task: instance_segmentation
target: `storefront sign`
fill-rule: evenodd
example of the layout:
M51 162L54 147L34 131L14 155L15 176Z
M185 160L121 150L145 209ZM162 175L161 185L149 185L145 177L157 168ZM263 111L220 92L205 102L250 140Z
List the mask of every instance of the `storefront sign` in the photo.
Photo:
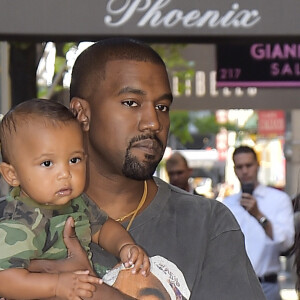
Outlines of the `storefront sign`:
M246 45L242 44L238 45L235 44L217 45L217 63L218 67L217 80L217 87L300 87L300 43L264 43L260 42Z
M284 89L245 87L227 87L217 88L217 78L215 54L217 50L217 45L209 44L189 44L183 52L183 56L186 61L192 61L194 64L194 76L186 78L179 78L175 76L170 76L171 87L173 92L174 98L171 109L206 110L204 109L214 110L239 108L243 109L276 110L286 110L300 108L300 93L299 88L284 88ZM178 88L184 86L184 91Z
M284 111L280 110L267 110L265 111L258 111L258 134L262 136L284 136L285 132L285 116Z
M156 39L176 39L181 38L187 40L202 38L222 37L261 36L300 36L300 2L296 0L273 0L266 1L254 0L250 1L246 0L191 0L187 1L177 0L82 0L0 0L0 39L7 39L28 36L37 38L52 39L62 38L72 40L83 39L88 40L93 38L97 39L108 36L119 35Z
M218 152L218 159L221 161L226 161L227 157L228 147L228 133L226 129L225 128L221 128L220 132L216 135L216 148Z
M260 21L261 17L258 10L254 9L242 9L238 3L234 3L226 8L224 12L219 9L205 9L201 10L196 8L188 8L185 10L177 8L171 9L172 0L168 0L144 1L140 0L128 1L121 1L111 0L106 3L107 14L104 18L104 22L107 26L114 27L118 27L126 25L132 19L136 16L139 16L136 26L138 27L163 28L174 28L178 26L185 28L201 28L205 27L212 28L226 28L230 27L237 28L250 28L254 26Z

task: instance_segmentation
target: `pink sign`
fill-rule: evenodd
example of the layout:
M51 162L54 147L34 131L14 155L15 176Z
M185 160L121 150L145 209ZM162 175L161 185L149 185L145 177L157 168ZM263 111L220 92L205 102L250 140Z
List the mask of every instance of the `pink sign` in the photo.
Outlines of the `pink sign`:
M285 132L285 116L284 111L280 110L268 110L266 111L258 111L258 134L261 135L266 136L270 135L283 136Z

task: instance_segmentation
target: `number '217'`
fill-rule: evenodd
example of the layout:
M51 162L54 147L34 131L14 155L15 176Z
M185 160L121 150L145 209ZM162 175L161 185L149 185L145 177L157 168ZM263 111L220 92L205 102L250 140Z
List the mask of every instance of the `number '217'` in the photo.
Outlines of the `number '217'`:
M239 78L241 74L241 69L239 68L223 68L219 69L219 79L222 80L226 80L239 79Z

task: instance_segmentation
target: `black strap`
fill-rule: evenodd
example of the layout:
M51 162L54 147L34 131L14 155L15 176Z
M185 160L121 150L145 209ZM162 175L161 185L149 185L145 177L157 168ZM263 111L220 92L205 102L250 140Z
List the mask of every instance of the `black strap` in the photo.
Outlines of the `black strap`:
M273 274L268 274L264 276L260 277L258 277L258 278L261 283L265 282L270 283L276 283L277 281L277 274L275 273L271 273Z

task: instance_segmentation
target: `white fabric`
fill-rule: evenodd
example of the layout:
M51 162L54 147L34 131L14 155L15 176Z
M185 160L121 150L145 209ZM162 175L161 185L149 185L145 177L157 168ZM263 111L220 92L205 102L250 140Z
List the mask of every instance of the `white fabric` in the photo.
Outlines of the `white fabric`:
M160 256L149 257L150 263L150 269L151 273L158 278L170 296L171 300L176 300L177 298L174 289L175 287L185 299L190 299L190 292L186 283L184 277L182 273L175 264ZM118 276L119 272L125 268L123 264L120 264L118 267L113 269L103 276L103 281L107 284L112 286L115 282Z
M280 269L280 263L279 259L280 253L287 250L293 245L294 239L294 222L292 202L287 194L279 190L262 185L258 185L254 191L253 195L256 200L259 209L267 218L271 223L273 234L273 239L269 238L260 223L244 209L240 204L241 192L228 197L223 200L223 202L232 212L235 216L245 237L245 242L246 250L257 276L262 276L271 273L277 273Z

